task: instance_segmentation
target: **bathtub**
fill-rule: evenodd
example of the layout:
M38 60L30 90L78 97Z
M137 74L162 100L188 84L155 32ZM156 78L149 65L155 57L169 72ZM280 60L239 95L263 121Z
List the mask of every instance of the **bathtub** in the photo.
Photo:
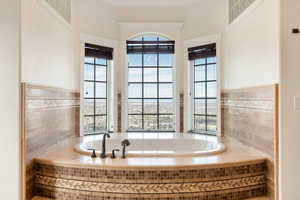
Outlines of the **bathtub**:
M225 145L218 141L218 138L214 136L206 136L197 134L181 133L113 133L110 138L107 138L106 143L106 151L109 156L113 149L120 149L120 152L116 153L119 158L122 150L121 141L127 139L130 141L131 145L126 148L126 153L127 157L169 157L192 156L197 156L217 154L225 151L226 149ZM87 155L91 155L92 151L88 149L95 149L97 154L99 155L101 151L102 145L102 135L96 136L89 136L83 137L81 144L76 144L74 148L76 152Z

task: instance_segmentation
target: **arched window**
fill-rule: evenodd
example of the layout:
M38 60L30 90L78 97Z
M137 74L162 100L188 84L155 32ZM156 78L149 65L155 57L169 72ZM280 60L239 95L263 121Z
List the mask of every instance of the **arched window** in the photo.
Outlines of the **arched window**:
M165 37L153 35L144 35L127 41L128 67L128 131L175 131L174 101L173 74L173 61L175 49L175 41L172 41Z

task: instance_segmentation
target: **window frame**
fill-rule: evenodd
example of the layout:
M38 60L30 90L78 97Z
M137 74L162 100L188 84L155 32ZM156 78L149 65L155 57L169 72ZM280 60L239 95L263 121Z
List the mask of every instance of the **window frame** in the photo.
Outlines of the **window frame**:
M127 69L126 78L127 76L126 84L127 82L126 89L127 93L126 104L126 131L129 132L175 132L176 128L176 94L175 90L176 86L176 79L175 57L176 59L175 53L170 55L172 55L172 65L168 66L160 65L160 54L164 54L159 52L155 53L157 57L156 65L152 66L144 66L144 55L147 54L143 52L138 54L142 55L141 60L142 58L142 65L136 66L130 66L127 52L126 51L127 65ZM160 122L160 116L172 116L173 120L173 130L159 130ZM141 84L142 88L142 97L133 98L129 98L129 84ZM160 108L159 101L161 100L172 100L173 104L172 113L159 113L159 106ZM144 96L144 84L157 84L156 94L156 98L148 98ZM142 100L142 113L129 113L129 100ZM142 129L129 129L129 116L142 116ZM144 116L156 116L157 120L157 129L149 130L145 129L144 120ZM130 82L128 78L129 78L129 69L142 69L142 81L136 82ZM159 97L159 86L162 84L172 84L172 97ZM144 100L156 100L157 102L156 109L156 113L144 113ZM156 69L157 76L157 80L154 82L150 82L144 81L144 69ZM160 69L172 69L172 82L160 81L159 80ZM130 39L134 41L137 38L143 37L145 36L149 36L148 34L146 34ZM155 35L151 34L150 36L155 36L159 42L159 37L164 37L166 36Z
M113 55L113 59L109 63L109 72L107 78L108 83L109 81L107 92L107 96L110 100L107 105L108 111L107 110L108 116L108 124L109 132L113 132L117 130L117 121L114 116L117 116L117 112L116 108L117 104L115 100L116 93L114 80L115 74L115 60L119 55L117 50L119 46L120 42L116 40L113 40L85 33L81 33L80 36L80 42L79 40L80 46L80 88L81 94L84 94L84 84L85 50L85 45L86 43L113 48L114 50ZM83 127L84 105L84 96L80 95L80 136L85 136ZM97 135L102 133L94 133Z
M192 107L192 127L191 131L194 133L198 133L210 135L217 135L219 129L218 124L219 118L218 120L219 113L218 109L219 105L219 97L218 92L219 94L218 81L218 59L216 54L216 62L212 63L208 63L207 61L208 57L205 58L205 64L196 64L196 60L192 60L190 61L191 79L190 81L192 86L191 92L192 102L191 101ZM204 83L205 85L205 96L203 97L197 97L195 96L196 92L195 89L196 84L200 84L198 83ZM207 104L208 100L216 100L216 111L217 109L216 115L212 115L208 114L208 108ZM196 111L196 100L204 100L205 102L205 113L203 114L197 114ZM215 65L216 67L216 79L214 80L208 80L207 78L208 70L208 66L211 65ZM200 81L195 80L196 74L196 68L198 67L204 67L205 69L205 79ZM207 87L208 83L216 83L216 97L209 97L207 93ZM195 117L205 117L205 130L197 129L195 127L196 122ZM215 117L216 119L216 131L209 131L208 128L208 121L207 121L209 117Z
M89 133L85 132L84 127L83 129L83 133L85 136L105 133L110 131L110 115L109 117L110 105L109 99L110 95L110 78L111 64L111 60L110 60L106 58L104 59L106 64L97 64L96 61L97 58L93 57L94 63L84 62L83 77L85 77L85 69L86 65L92 65L93 67L93 80L89 80L83 79L83 88L85 88L85 83L93 83L93 97L85 97L85 95L83 92L83 105L82 109L84 114L85 106L85 100L93 100L93 105L94 103L93 110L93 114L91 115L87 115L83 114L83 121L85 118L92 117L93 119L94 124L93 128L93 132ZM96 97L96 87L97 83L105 84L105 90L106 97ZM98 117L105 117L106 129L98 131L96 129L96 118ZM96 101L99 100L105 100L105 105L106 103L105 110L105 114L97 114L96 109L97 111L96 105ZM96 80L96 71L97 67L100 68L105 67L105 81L100 81Z
M187 40L183 42L185 54L187 74L186 76L187 80L186 82L188 90L187 91L187 96L186 100L184 104L186 109L185 110L186 117L184 120L184 124L186 124L184 130L186 132L190 132L195 133L197 132L193 131L193 126L194 118L192 113L194 108L193 99L193 92L194 88L193 79L194 75L193 70L193 62L188 60L188 48L196 47L197 46L201 46L213 43L217 44L216 45L216 53L217 65L216 63L217 71L217 132L212 136L222 137L221 128L222 123L221 118L222 109L221 111L221 80L222 82L221 75L222 65L220 57L221 47L221 34L216 34L214 35L209 35L202 37L195 38L190 40ZM198 134L210 135L209 133L205 133L196 133Z

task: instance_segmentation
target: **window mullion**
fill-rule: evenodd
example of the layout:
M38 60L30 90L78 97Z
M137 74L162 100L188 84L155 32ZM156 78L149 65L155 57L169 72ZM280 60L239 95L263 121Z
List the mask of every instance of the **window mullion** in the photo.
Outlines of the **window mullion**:
M144 131L144 52L142 52L142 128ZM142 41L144 41L144 37L142 37ZM144 45L143 42L142 45Z
M157 102L157 121L156 119L157 123L157 130L160 130L159 121L159 115L160 109L159 100L160 96L159 89L160 84L159 81L160 83L159 74L159 52L157 52L157 68L156 66L157 72L157 83L158 81L157 86L157 99L158 97ZM159 39L157 36L157 41L159 41Z
M96 115L95 117L96 113L96 98L95 100L96 94L96 81L95 83L96 79L96 58L94 58L94 78L93 76L94 80L93 79L94 83L94 97L93 95L94 99L94 103L93 114L93 121L94 125L93 127L93 131L96 132Z
M208 71L207 62L207 58L204 60L206 60L205 69L205 130L208 131L208 124L207 122L208 118L207 114L208 114L207 104L208 100L207 98L208 94L207 89L208 91L207 84L208 86L207 75L207 69Z

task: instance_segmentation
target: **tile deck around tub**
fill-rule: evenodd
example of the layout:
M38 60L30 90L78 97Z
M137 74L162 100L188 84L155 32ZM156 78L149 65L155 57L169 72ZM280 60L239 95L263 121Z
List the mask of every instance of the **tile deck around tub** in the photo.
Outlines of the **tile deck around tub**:
M251 198L246 200L269 200L269 198L265 197L258 197L256 198ZM51 199L43 197L41 197L37 196L32 199L33 200L51 200Z
M267 168L265 156L253 149L239 143L233 140L228 140L224 142L227 147L227 151L216 155L210 155L194 157L130 157L126 159L119 158L115 159L108 158L104 159L97 158L93 159L89 156L83 155L74 151L74 145L79 143L84 138L76 138L57 145L41 156L35 159L36 165L34 169L36 172L35 183L36 195L64 200L82 199L97 200L166 200L219 200L223 199L238 200L261 196L266 194L266 181L265 176Z
M216 165L221 166L229 166L233 163L241 163L245 164L245 162L251 163L256 162L259 160L265 160L266 156L258 151L250 147L248 147L236 141L231 139L224 142L227 148L225 152L215 155L211 155L195 157L145 157L147 158L139 157L132 157L125 159L118 158L114 159L109 158L101 159L98 157L94 159L89 156L80 154L74 151L74 145L80 143L84 138L73 138L55 146L42 155L38 156L35 160L40 163L47 164L54 164L59 166L91 167L102 168L120 168L124 167L129 168L137 168L141 167L158 168L162 167L175 168L196 167L200 165L203 167L212 167Z

